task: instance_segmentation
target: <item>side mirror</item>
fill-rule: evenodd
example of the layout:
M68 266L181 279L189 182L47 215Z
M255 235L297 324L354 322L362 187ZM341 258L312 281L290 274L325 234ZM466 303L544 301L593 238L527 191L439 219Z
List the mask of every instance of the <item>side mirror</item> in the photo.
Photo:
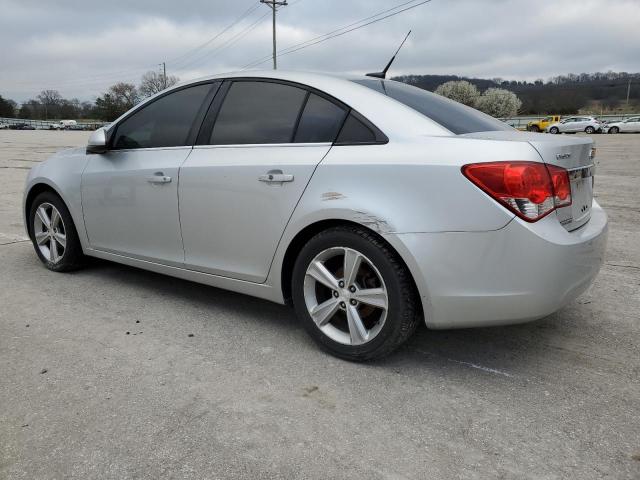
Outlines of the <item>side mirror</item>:
M86 150L86 154L97 154L104 153L108 151L107 144L107 137L106 132L104 128L100 128L93 132L89 138Z

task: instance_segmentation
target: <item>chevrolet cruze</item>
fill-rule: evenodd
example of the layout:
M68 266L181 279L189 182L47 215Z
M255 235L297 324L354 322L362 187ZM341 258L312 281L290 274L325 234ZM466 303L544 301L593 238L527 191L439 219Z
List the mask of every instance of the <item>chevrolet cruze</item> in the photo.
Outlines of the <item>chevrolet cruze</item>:
M86 147L60 152L30 170L24 197L24 218L37 255L47 268L61 272L79 267L86 256L97 257L294 306L302 324L320 345L339 357L358 361L384 356L406 341L421 321L433 329L483 326L523 322L547 316L571 301L591 284L601 265L606 242L607 216L592 196L595 150L589 137L571 138L520 132L480 112L410 85L369 77L342 77L296 72L271 71L231 74L198 80L167 89L129 111L106 128L93 133Z

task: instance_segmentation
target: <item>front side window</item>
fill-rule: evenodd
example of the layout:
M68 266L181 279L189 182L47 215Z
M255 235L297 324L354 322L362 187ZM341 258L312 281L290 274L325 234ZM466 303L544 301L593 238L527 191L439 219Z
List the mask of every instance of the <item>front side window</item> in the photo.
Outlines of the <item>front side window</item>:
M306 90L288 85L261 81L236 81L231 84L216 119L210 138L210 144L216 145L235 144L261 144L288 143L292 142L295 128L305 99L307 94Z
M187 144L188 136L198 112L211 88L211 84L204 84L182 89L163 96L140 109L117 125L112 148L117 149L129 149L163 147L183 146Z
M462 134L486 131L510 131L514 128L501 121L474 109L422 89L399 82L379 79L356 79L354 82L374 90L398 101L436 122L455 134Z

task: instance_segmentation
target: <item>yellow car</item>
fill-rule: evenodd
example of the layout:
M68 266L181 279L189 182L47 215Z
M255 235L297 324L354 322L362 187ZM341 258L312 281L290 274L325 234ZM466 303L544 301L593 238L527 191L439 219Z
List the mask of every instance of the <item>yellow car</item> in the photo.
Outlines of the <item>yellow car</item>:
M527 124L527 131L536 132L541 132L545 130L548 126L552 124L560 121L560 115L551 115L538 120L532 121Z

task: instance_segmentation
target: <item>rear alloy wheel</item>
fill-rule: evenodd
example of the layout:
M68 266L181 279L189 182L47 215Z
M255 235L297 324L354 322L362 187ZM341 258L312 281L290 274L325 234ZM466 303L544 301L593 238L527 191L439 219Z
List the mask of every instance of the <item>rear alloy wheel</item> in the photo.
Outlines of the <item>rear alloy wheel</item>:
M559 134L559 129L556 127L551 127L549 131L552 134Z
M293 275L293 294L294 306L306 329L319 344L333 354L349 360L359 361L382 357L395 349L406 340L415 329L419 319L415 289L408 272L395 253L380 239L371 233L356 227L338 227L320 233L311 239L302 250L296 262Z
M585 133L590 134L596 133L594 127L590 126L589 126L585 128Z
M608 133L613 134L618 134L619 132L619 127L614 127L616 126L612 127L608 130Z
M70 213L60 198L52 192L44 192L37 196L32 205L29 214L30 236L37 254L40 259L47 268L54 271L69 271L75 269L81 265L84 258L79 240Z

